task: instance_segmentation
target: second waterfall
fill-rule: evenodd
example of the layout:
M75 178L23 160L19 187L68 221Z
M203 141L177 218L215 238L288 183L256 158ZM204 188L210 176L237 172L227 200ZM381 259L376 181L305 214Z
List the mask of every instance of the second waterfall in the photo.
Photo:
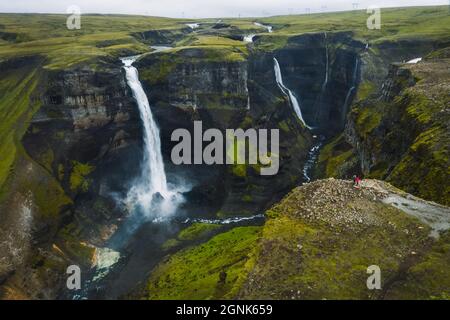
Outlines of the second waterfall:
M307 125L304 119L302 114L300 105L298 101L293 92L284 85L281 72L281 69L277 59L275 57L273 58L274 62L274 69L276 80L277 83L282 92L288 97L296 114L299 119L303 124L303 125L309 129L311 129L311 127Z

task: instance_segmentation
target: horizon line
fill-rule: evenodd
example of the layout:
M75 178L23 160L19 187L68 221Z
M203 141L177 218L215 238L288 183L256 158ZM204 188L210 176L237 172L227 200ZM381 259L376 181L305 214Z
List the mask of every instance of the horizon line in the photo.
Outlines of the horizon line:
M381 9L406 9L410 8L439 7L444 7L448 6L450 10L450 4L442 4L440 5L422 5L404 6L400 7L396 6L369 6L365 8L351 9L336 10L326 11L312 11L308 13L278 14L263 16L218 16L194 18L190 17L183 17L159 16L142 14L122 13L101 13L95 12L81 13L82 16L92 16L96 15L105 16L132 16L137 17L160 18L179 20L196 20L219 19L243 19L268 18L286 16L300 16L317 15L324 14L341 13L359 11L365 11L371 7L377 7ZM4 14L45 15L57 15L66 16L73 13L47 12L16 12L12 11L10 12L0 12L0 14Z

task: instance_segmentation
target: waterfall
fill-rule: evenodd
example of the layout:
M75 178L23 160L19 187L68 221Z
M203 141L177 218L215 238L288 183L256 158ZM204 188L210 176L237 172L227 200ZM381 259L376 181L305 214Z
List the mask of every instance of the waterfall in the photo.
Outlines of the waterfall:
M324 33L325 49L326 62L325 77L324 82L322 86L322 90L321 94L323 94L324 91L328 82L329 64L329 56L327 43L326 41L327 37L327 33Z
M314 118L316 123L320 120L319 118L321 114L320 113L322 109L323 101L327 86L329 77L329 52L327 42L327 34L328 33L324 32L324 36L325 58L325 69L324 80L321 87L321 90L316 99L314 107L315 113Z
M255 34L248 34L250 35L246 35L243 37L243 41L245 42L252 43L253 41L254 36L255 38Z
M274 32L273 31L273 27L269 25L261 24L263 23L254 22L254 25L264 28L270 33Z
M342 121L345 125L345 121L348 110L349 102L351 95L356 88L357 77L358 63L359 62L358 58L356 58L353 73L352 80L352 84L347 93L342 109L343 110L342 115Z
M311 129L311 127L307 125L303 118L301 110L300 105L297 99L290 89L287 88L283 83L281 71L279 64L276 58L274 56L274 68L276 80L277 83L282 92L287 96L288 96L291 103L296 114L299 119L303 124L303 125L309 129Z
M153 117L148 99L139 80L138 72L136 68L132 65L137 57L122 58L126 75L127 83L130 88L138 106L142 123L143 123L144 135L143 139L144 143L143 152L142 173L136 184L130 189L126 202L134 208L137 204L142 209L144 214L148 215L153 211L157 211L158 215L168 214L170 209L174 209L175 200L180 196L177 192L169 191L161 149L161 142L159 129Z
M186 24L186 25L193 30L200 27L200 24L198 23L190 23Z

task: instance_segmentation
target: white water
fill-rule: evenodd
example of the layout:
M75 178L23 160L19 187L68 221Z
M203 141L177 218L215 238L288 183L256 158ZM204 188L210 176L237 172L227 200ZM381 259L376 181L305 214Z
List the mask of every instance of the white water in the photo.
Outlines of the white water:
M349 104L349 100L351 95L356 88L357 77L358 63L358 58L356 58L353 72L352 81L352 85L349 89L346 96L345 101L344 99L343 111L342 116L343 114L343 121L345 122L346 117L348 110Z
M96 248L95 253L95 274L92 280L94 282L99 280L105 277L113 266L119 261L120 257L120 253L111 249L107 248Z
M279 64L276 58L274 56L274 69L277 83L282 92L289 97L289 99L297 116L304 125L306 127L311 130L311 127L307 125L303 118L301 110L300 105L297 99L290 89L287 88L283 83L281 71Z
M153 49L155 50L150 53L155 53L165 51L172 49L173 49L173 47L167 46L149 46Z
M410 60L406 63L411 64L415 64L421 61L423 59L421 58L417 58Z
M320 149L322 146L324 140L324 136L316 137L318 136L313 136L314 138L319 140L311 147L311 148L308 153L308 157L303 168L303 175L307 183L311 182L311 172L315 164L319 154Z
M220 224L224 225L229 224L233 224L240 223L245 221L249 221L258 219L262 219L264 218L264 214L259 214L255 215L246 217L233 217L222 219L212 219L192 218L188 218L182 222L185 224L190 223L197 223L216 224Z
M322 94L325 89L328 82L329 64L329 56L327 42L327 33L324 33L325 46L326 54L326 64L325 77L324 82L322 86Z
M254 22L254 25L264 28L270 33L274 32L273 31L273 27L269 25L265 25L257 22Z
M132 211L137 206L143 210L144 215L150 215L153 211L157 219L161 219L174 211L181 197L179 193L169 190L161 150L160 132L152 114L148 99L140 83L137 69L132 65L137 57L129 57L122 59L126 73L127 82L137 103L144 129L144 146L143 151L142 174L137 182L128 193L126 202Z
M189 23L191 24L186 24L187 26L194 30L194 29L199 28L200 25L197 23Z
M252 43L253 41L253 37L254 39L255 34L250 34L245 36L244 35L243 41L245 42Z

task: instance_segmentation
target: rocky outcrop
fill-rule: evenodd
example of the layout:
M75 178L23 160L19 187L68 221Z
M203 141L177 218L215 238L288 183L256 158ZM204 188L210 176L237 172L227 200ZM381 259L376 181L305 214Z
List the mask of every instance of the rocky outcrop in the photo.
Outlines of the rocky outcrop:
M266 212L267 218L263 226L238 227L210 238L207 242L177 252L159 264L152 272L142 296L149 299L282 299L425 299L444 298L448 296L449 279L446 270L448 259L449 224L448 208L413 198L386 183L375 180L365 180L359 188L353 187L351 181L328 179L318 181L296 188ZM436 215L446 217L446 226L441 231L439 239L430 238L429 217L419 221L400 210L398 204L391 205L388 200L393 196L412 199L411 205L426 206L437 210ZM371 290L367 284L373 268L380 268L381 287Z

